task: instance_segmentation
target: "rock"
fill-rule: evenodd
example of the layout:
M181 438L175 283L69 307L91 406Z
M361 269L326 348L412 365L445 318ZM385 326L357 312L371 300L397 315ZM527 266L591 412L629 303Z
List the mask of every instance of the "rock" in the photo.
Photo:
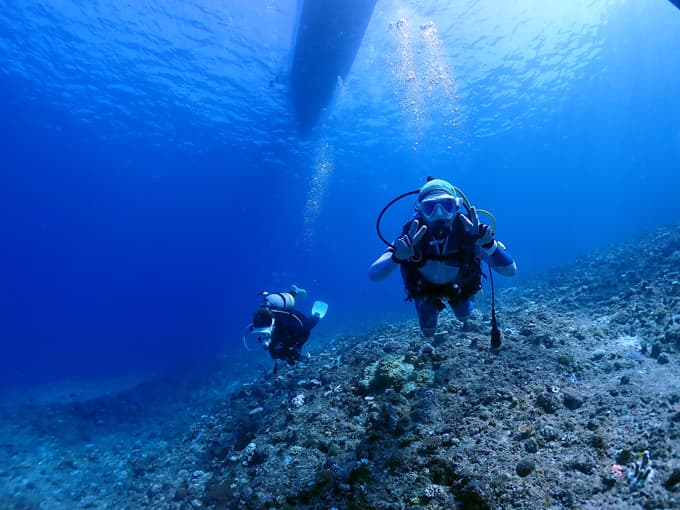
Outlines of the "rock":
M557 489L552 495L555 500L560 502L562 506L566 508L570 508L574 506L574 496L570 491L561 489Z
M535 323L531 322L522 326L519 332L520 335L525 336L533 336L535 333L537 327Z
M583 457L578 458L569 460L566 464L566 469L577 471L587 475L591 474L594 470L594 466L590 460Z
M545 426L541 428L540 432L541 436L544 440L548 442L556 440L559 437L558 433L553 427L549 426Z
M209 504L223 504L232 500L233 496L233 490L229 483L217 483L215 484L210 484L206 487L205 494L205 502Z
M571 354L562 353L558 356L557 361L557 363L563 366L569 367L570 366L574 365L574 361L573 356L569 355Z
M607 444L605 436L601 434L594 434L591 438L591 445L595 448L599 450L603 450L606 448Z
M559 403L555 394L551 393L544 392L538 397L536 401L536 405L542 409L547 413L552 414L556 412L559 408Z
M187 489L184 487L180 487L176 489L174 496L174 501L180 501L184 500L187 496Z
M625 465L630 462L633 457L633 454L631 450L627 448L620 450L617 454L615 458L617 464L624 465Z
M677 324L673 328L665 332L664 337L664 343L673 345L680 346L680 328Z
M515 439L520 440L524 440L529 439L535 430L533 425L529 424L522 424L517 428L517 432L515 435Z
M615 486L617 482L619 479L615 474L611 473L605 473L601 478L602 483L605 489L609 489Z
M606 350L600 348L592 352L591 358L593 361L597 361L602 359L604 358L606 354Z
M349 474L349 480L351 484L358 483L365 483L371 480L373 476L371 468L370 463L367 459L363 458L358 461L355 464L352 468Z
M576 395L572 393L565 392L563 396L563 402L566 407L571 410L575 410L582 406L583 402L583 399Z
M401 350L403 346L402 345L401 343L397 341L392 340L387 342L382 346L383 353L384 352L388 354L395 353Z
M529 475L535 468L535 464L532 460L528 458L524 458L517 463L516 468L516 473L521 477L525 477Z
M414 368L413 364L405 363L401 357L395 356L387 356L370 365L364 369L364 378L358 382L360 386L364 391L370 391L381 392L388 388L392 388L398 391L403 387L412 375Z
M545 333L535 337L534 341L538 344L543 344L544 346L548 348L552 348L555 344L555 338L551 335L547 333Z
M538 450L538 445L536 441L532 438L527 440L526 440L524 444L524 449L529 453L536 453Z
M675 468L668 478L664 483L664 487L670 491L675 490L677 485L680 483L680 468Z

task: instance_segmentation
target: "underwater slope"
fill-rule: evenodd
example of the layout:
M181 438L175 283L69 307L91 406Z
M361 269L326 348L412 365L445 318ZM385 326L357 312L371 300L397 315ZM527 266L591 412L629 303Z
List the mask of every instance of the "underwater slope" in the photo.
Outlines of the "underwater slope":
M333 97L339 78L345 79L350 69L361 42L375 5L375 0L298 0L303 3L299 18L290 78L290 97L301 135L307 135L314 126Z
M436 508L535 508L538 500L550 507L633 508L648 506L667 508L680 506L680 358L680 228L658 232L638 243L617 247L583 259L529 289L509 289L499 298L506 342L499 353L488 349L488 321L477 317L464 330L453 320L431 344L421 339L415 322L390 326L363 337L342 339L312 358L308 365L245 385L222 410L216 410L203 439L207 463L200 468L212 475L200 497L212 508L257 508L271 506L303 508L400 508L405 506ZM652 477L640 459L651 458Z
M225 371L186 395L172 393L175 383L158 387L175 419L159 407L147 420L136 406L154 398L127 393L124 398L77 406L23 409L19 424L7 413L0 424L0 503L6 508L107 508L228 509L293 508L311 509L486 508L576 508L680 508L680 229L680 225L582 258L527 287L505 289L497 299L505 342L499 351L489 350L488 296L477 301L480 312L465 327L446 316L441 333L429 343L422 338L415 321L390 325L361 336L338 338L314 353L306 364L271 375L270 366L260 376L232 391ZM198 406L207 400L214 404L210 411Z

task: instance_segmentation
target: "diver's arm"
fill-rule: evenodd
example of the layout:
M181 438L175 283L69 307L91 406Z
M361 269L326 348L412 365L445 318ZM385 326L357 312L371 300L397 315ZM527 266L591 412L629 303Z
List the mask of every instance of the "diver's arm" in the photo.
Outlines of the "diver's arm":
M298 287L297 285L293 284L289 293L293 295L296 299L298 298L302 298L306 297L308 293L307 292L304 288Z
M373 262L369 269L369 278L372 280L377 281L385 279L398 265L393 258L394 251L389 247L380 257Z
M459 215L467 231L478 237L475 244L475 253L477 257L486 262L501 275L508 276L512 276L516 274L517 268L515 261L510 254L506 251L505 246L494 239L494 232L490 226L479 222L479 217L476 209L473 205L470 209L470 214L471 218L466 218L465 215Z
M517 266L512 256L507 251L503 245L495 240L494 239L490 245L476 246L475 249L477 256L482 260L487 263L500 274L506 276L514 276L517 270Z
M415 219L405 226L403 234L398 237L392 246L388 247L386 251L372 264L369 270L369 278L372 280L381 280L387 277L394 269L399 264L413 258L416 253L416 248L424 237L428 229L427 225L420 225L419 219Z

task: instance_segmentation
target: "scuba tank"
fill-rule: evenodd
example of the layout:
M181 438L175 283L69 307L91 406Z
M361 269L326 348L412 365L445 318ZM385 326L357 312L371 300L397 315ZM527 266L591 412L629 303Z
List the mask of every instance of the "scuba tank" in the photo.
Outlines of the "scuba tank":
M267 308L274 308L287 311L292 311L295 305L295 300L294 296L290 293L285 292L279 293L270 293L265 291L260 294L265 295L264 304Z

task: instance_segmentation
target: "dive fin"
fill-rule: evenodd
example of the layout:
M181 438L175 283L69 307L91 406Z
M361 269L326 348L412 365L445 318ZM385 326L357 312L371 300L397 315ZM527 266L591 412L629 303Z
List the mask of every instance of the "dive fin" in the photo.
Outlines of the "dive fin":
M328 304L322 301L316 301L313 303L312 310L312 315L314 315L318 316L320 320L321 319L326 315L328 308Z

